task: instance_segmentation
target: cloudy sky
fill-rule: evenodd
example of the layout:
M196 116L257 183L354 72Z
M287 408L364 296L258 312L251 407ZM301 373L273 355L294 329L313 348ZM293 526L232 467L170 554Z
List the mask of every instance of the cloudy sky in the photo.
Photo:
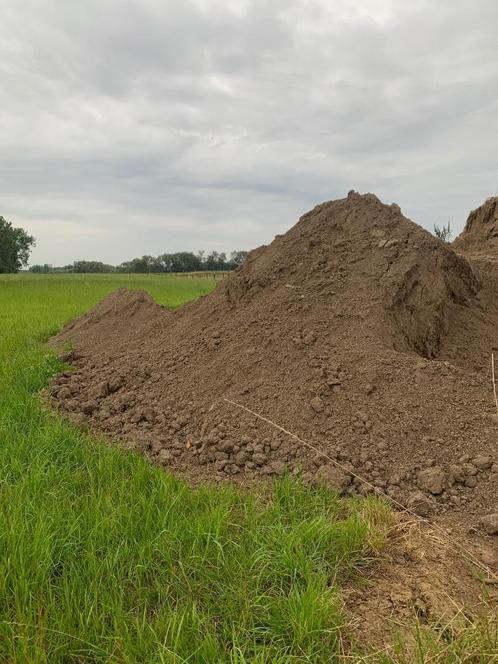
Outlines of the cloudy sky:
M0 214L37 236L32 262L62 264L82 258L118 263L133 256L187 249L246 249L270 241L317 202L344 196L349 189L374 192L386 202L398 202L404 213L428 228L449 219L459 231L470 209L498 191L498 2L494 0L151 0L0 0Z

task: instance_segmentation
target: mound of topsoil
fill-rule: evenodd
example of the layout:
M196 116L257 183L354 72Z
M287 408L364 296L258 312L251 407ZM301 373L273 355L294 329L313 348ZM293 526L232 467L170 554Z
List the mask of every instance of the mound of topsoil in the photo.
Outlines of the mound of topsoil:
M423 514L451 512L455 521L479 528L480 518L498 510L498 421L494 407L490 367L491 351L498 353L498 277L464 256L491 253L496 245L496 198L472 213L463 235L454 243L460 254L402 215L397 205L383 205L374 195L351 192L345 199L324 203L305 215L287 233L251 253L244 265L225 279L213 293L170 313L160 307L143 292L119 291L64 329L53 341L60 347L70 340L76 349L68 356L77 369L56 377L50 390L55 403L79 421L139 449L158 463L194 477L248 481L285 472L301 473L307 481L326 481L345 493L372 491L350 472L365 478L379 490ZM249 413L227 402L226 398L248 407L311 443L314 450ZM493 519L482 523L491 534Z

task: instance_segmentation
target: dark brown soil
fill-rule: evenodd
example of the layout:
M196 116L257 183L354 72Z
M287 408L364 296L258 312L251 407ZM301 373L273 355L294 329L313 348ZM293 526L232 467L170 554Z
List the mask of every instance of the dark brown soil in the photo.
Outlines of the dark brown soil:
M284 235L252 252L244 265L225 279L213 293L172 313L164 310L142 292L117 291L88 314L71 323L52 341L60 347L70 340L76 349L69 358L77 369L57 377L50 388L54 403L79 421L139 449L156 462L192 477L246 481L285 472L302 473L308 481L328 481L344 493L368 492L372 489L333 465L333 460L421 514L445 515L458 530L480 529L479 517L498 511L498 422L493 399L490 364L492 350L498 355L498 278L492 263L498 256L496 237L497 198L472 213L464 233L455 243L455 251L402 215L398 206L382 204L374 195L351 193L345 199L324 203L305 215ZM223 400L227 398L244 405L309 441L315 451Z

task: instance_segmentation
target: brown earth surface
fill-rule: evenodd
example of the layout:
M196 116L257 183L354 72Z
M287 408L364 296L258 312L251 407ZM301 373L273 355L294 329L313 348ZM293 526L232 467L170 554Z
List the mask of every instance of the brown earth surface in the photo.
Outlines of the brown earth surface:
M485 204L470 213L463 233L456 239L452 245L455 251L460 252L477 262L481 262L485 264L488 269L492 266L498 272L498 197L488 199Z
M171 313L154 303L145 292L120 290L71 323L52 340L61 349L70 341L74 349L65 356L76 368L55 378L50 389L52 402L78 422L139 450L158 463L192 479L229 479L246 483L287 472L301 473L308 482L328 481L343 494L382 492L419 514L436 519L462 537L481 538L484 548L497 549L492 515L498 513L498 418L493 399L490 353L498 353L498 198L491 199L471 214L463 233L450 247L402 215L397 205L384 205L374 195L351 192L345 199L324 203L303 216L287 233L251 253L243 266L231 274L210 294ZM299 436L305 444L224 399L239 403ZM487 552L488 564L498 566L498 560Z
M355 642L377 651L394 654L393 643L401 647L406 661L446 662L445 649L473 623L486 624L490 638L489 652L480 652L476 662L498 662L498 650L493 654L492 634L498 634L496 607L498 603L498 587L493 579L485 581L481 570L473 564L468 555L455 547L454 542L432 527L401 514L397 528L392 533L389 546L384 555L377 559L351 583L346 588L343 594L345 613L349 618L349 631ZM414 626L422 630L426 629L438 636L442 648L438 657L416 655L418 636ZM470 553L477 558L483 558L489 564L494 555L493 549L474 542L465 544ZM377 661L366 657L365 661ZM467 661L475 661L470 656Z

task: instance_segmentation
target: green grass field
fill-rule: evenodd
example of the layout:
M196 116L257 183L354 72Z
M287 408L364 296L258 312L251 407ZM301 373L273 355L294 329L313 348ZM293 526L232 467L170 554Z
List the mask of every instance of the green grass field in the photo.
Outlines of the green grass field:
M342 500L325 488L308 489L295 479L284 478L259 495L226 486L193 488L147 463L140 455L112 448L79 432L67 422L42 408L37 393L62 366L43 342L69 319L85 311L109 292L120 286L147 289L160 304L173 307L209 291L215 285L211 280L170 276L107 275L24 275L0 276L0 662L45 664L100 663L284 664L301 662L402 661L379 656L362 661L350 640L341 601L341 586L355 577L384 546L392 515L380 500ZM486 662L490 659L457 659L457 645L454 658L432 660ZM436 657L441 643L435 638Z

